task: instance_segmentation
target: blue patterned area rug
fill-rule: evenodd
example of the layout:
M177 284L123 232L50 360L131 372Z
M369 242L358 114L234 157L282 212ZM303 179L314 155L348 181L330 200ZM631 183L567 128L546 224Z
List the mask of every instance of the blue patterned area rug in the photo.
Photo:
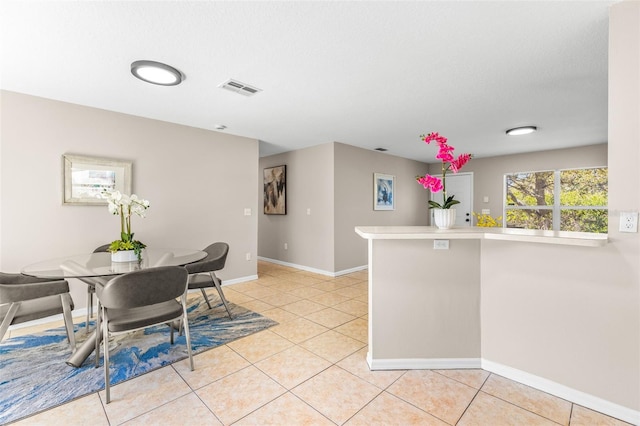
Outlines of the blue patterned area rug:
M95 354L91 354L80 368L69 367L65 362L71 354L64 327L58 327L41 333L7 339L0 346L0 424L5 424L98 391L104 389L104 373L102 359L99 368L95 368ZM119 383L188 357L185 336L174 333L175 344L170 346L170 328L164 324L131 333L113 336L110 343L111 385ZM194 302L189 307L189 323L194 354L205 351L276 325L276 322L244 308L230 303L234 319L230 319L222 304L209 309L205 303ZM85 339L84 322L75 327L77 345Z

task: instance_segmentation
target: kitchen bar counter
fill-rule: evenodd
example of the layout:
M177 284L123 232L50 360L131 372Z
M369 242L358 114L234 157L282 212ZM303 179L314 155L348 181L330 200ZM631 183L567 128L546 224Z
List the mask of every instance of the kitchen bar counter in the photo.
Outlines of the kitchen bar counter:
M505 228L467 227L452 228L447 230L442 230L435 227L425 226L363 226L354 228L357 234L366 239L484 239L538 243L597 247L605 245L608 240L607 234L602 234L575 232L551 231Z
M567 250L588 250L606 245L609 237L605 234L578 233L496 228L462 227L445 230L424 226L362 226L355 229L356 233L368 241L369 293L369 349L367 359L371 370L398 369L431 369L480 368L482 359L481 320L481 291L484 281L491 278L484 275L481 260L485 244L514 244L509 250L521 250L523 244L552 244ZM518 282L519 276L513 276L514 282Z

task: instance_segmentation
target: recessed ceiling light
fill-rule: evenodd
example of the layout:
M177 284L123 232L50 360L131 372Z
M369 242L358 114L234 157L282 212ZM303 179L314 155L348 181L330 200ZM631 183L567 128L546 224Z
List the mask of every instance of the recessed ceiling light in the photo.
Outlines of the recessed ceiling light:
M141 60L131 63L131 73L136 77L146 82L159 85L172 86L180 84L185 78L185 77L180 71L173 67L159 62L146 60Z
M534 132L538 130L536 126L523 126L521 127L513 128L506 131L506 134L509 135L513 136L529 134Z

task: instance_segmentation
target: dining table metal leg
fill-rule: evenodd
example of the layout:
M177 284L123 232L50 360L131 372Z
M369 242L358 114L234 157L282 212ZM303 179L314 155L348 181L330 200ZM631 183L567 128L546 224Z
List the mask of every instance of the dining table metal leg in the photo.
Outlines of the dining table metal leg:
M97 338L99 344L102 340L103 336L101 330L94 330L81 345L77 347L76 351L72 354L66 362L67 365L77 368L81 367L82 365L93 351L95 350L96 342Z

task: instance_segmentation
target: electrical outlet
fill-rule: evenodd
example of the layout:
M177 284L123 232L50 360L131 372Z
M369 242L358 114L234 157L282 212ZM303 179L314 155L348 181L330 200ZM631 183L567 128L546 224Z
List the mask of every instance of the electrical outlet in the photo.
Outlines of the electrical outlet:
M434 240L434 249L444 250L448 250L449 248L449 240L436 240L438 239Z
M284 243L284 250L288 250L288 244L286 243Z
M620 212L620 217L619 232L625 232L634 233L638 232L638 212Z

